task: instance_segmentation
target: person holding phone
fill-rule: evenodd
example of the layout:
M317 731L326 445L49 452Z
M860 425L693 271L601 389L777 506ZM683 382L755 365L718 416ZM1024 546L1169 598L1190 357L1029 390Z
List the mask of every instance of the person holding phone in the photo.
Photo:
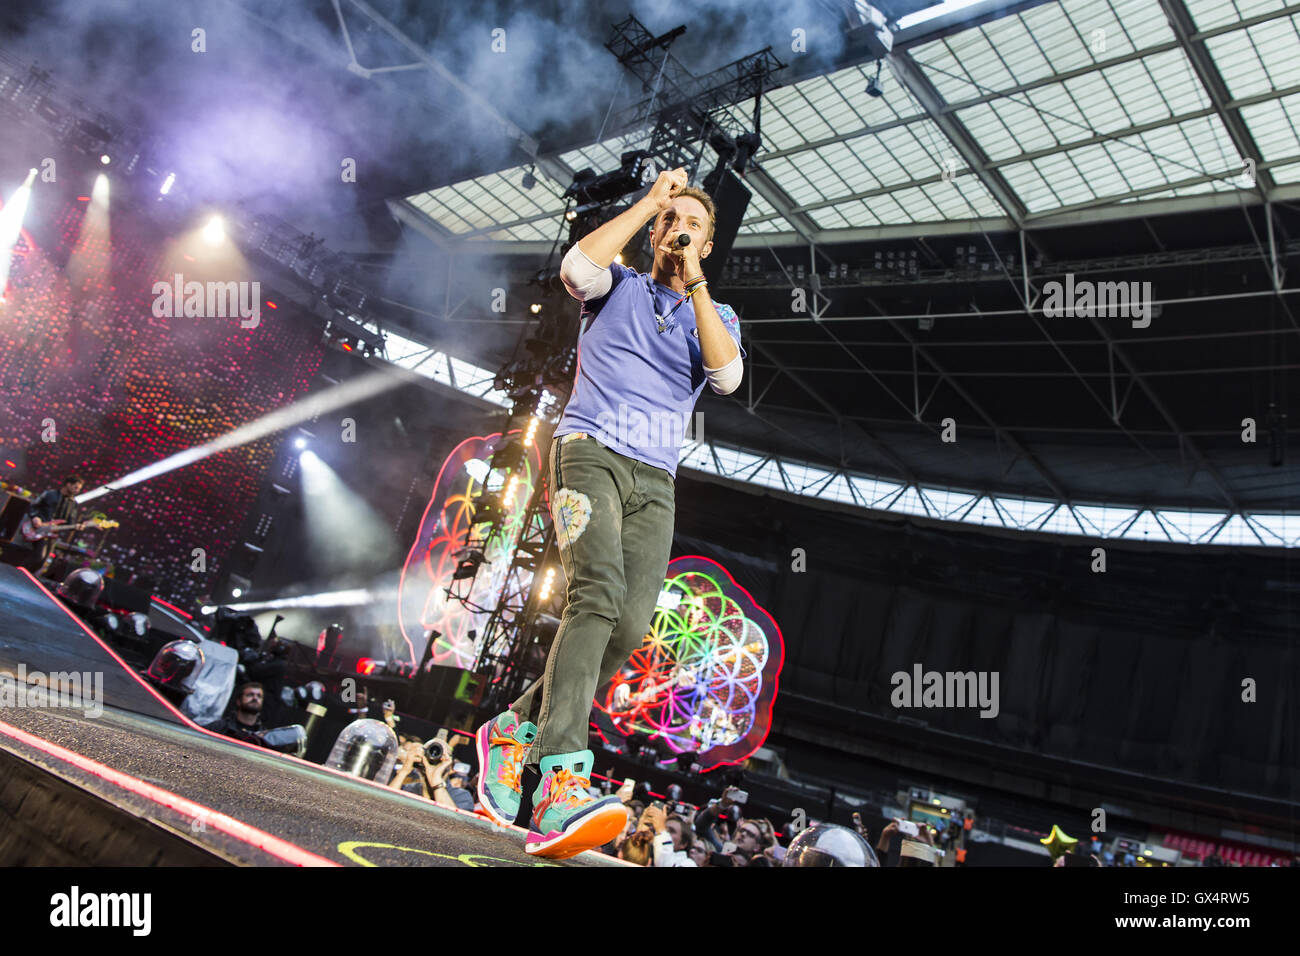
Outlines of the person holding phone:
M544 674L503 712L479 727L480 801L498 823L513 824L522 797L522 768L535 765L540 775L524 850L531 855L563 859L608 842L625 824L622 802L614 796L595 798L588 793L594 757L588 746L588 721L596 689L615 674L644 642L664 580L673 537L676 470L686 424L706 384L721 395L737 389L743 372L739 321L733 309L710 298L701 263L711 252L716 213L708 193L689 186L686 170L663 171L643 198L575 243L563 260L560 276L570 294L582 303L576 380L548 452L549 496L560 559L569 582L565 610L548 655ZM652 222L653 268L641 274L614 260L638 232Z
M694 816L694 833L706 841L716 851L722 852L724 843L729 839L731 827L740 820L741 808L740 796L745 795L738 787L730 786L725 789L721 797L713 799Z
M879 852L883 866L899 866L901 861L901 846L904 841L916 841L933 847L935 830L926 824L894 818L882 831L876 848ZM889 861L885 862L887 856Z

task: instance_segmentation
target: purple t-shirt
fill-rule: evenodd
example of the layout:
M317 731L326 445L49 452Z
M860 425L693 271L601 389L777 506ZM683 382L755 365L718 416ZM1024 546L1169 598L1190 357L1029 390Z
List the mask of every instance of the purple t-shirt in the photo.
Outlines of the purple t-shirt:
M660 322L681 296L651 278L615 262L610 267L613 282L607 295L583 303L580 320L585 331L580 335L574 387L554 436L586 431L612 450L670 472L674 479L682 443L687 433L694 434L690 419L706 380L692 300L687 300L666 321ZM714 301L714 306L744 357L737 315L729 306Z

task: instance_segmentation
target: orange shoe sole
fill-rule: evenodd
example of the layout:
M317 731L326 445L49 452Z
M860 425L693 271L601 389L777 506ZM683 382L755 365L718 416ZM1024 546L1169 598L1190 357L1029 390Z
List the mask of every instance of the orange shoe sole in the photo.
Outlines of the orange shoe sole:
M608 843L617 837L627 825L627 812L621 804L613 806L594 814L570 833L547 835L544 839L531 831L524 851L530 855L550 859L566 859Z

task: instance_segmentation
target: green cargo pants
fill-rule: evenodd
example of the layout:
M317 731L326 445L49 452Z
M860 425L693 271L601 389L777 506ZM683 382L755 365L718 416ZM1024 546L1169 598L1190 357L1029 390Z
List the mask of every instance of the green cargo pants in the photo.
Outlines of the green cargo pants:
M645 640L664 581L673 537L676 485L669 472L618 453L582 432L553 439L549 455L551 508L562 565L568 580L566 607L546 661L545 672L510 706L515 713L539 726L526 762L535 766L545 757L587 750L589 718L595 692L621 668Z

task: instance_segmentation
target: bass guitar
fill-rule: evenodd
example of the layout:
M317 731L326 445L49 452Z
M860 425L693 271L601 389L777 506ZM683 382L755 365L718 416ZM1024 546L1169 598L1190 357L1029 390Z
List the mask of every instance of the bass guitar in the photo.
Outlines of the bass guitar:
M110 529L119 527L119 522L96 518L88 519L75 523L63 521L51 521L43 522L39 528L35 526L33 517L29 516L22 521L20 528L21 533L24 539L29 542L34 542L72 530L81 530L88 527L99 529Z

